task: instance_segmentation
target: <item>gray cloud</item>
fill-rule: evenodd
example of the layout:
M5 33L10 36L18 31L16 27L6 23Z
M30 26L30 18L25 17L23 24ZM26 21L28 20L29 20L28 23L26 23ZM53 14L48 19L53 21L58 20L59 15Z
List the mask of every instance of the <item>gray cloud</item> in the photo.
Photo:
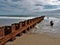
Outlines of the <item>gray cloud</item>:
M23 1L21 0L11 0L16 2L17 1ZM3 0L6 1L8 0Z
M46 11L51 11L55 10L60 9L60 5L57 3L59 5L54 5L56 4L49 0L44 1L46 0L0 0L0 13L2 10L2 13L6 12L7 13L9 12L12 13L16 14L14 13L19 14L28 14L26 15L31 14L36 14L36 12L40 12L38 13ZM57 1L58 3L58 0Z

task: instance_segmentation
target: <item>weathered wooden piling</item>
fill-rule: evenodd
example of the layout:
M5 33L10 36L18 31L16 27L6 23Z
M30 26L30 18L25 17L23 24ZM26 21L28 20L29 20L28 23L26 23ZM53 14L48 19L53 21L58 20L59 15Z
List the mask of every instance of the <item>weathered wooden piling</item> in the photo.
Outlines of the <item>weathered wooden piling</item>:
M12 40L12 41L16 39L17 38L15 38L18 34L20 37L21 33L26 33L27 32L37 24L41 22L44 18L46 16L42 16L40 17L35 18L31 19L30 19L23 21L22 21L18 23L14 23L10 25L12 26L6 26L0 27L0 45L1 45L5 44L8 40Z
M3 39L4 37L4 32L3 27L0 27L0 39Z
M13 23L15 24L11 24L15 26L15 30L18 30L20 26L19 27L19 23Z
M22 27L22 22L19 22L20 30Z
M2 27L4 28L4 35L6 35L10 34L12 30L11 27L12 26L6 26Z
M13 24L11 25L12 31L11 33L13 33L17 30L15 30L15 25Z

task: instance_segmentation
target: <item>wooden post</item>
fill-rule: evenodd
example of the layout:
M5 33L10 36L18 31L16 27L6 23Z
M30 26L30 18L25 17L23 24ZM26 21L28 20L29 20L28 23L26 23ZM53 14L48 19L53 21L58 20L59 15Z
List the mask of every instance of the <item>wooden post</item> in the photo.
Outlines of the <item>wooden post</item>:
M27 21L25 21L25 25L27 26Z
M25 21L22 22L22 27L26 26L25 23Z
M11 25L12 29L12 33L13 33L17 30L15 30L15 25L13 24Z
M5 26L3 27L4 33L5 36L11 33L12 32L11 27L12 26Z
M22 22L19 22L19 27L21 30L22 26Z
M27 25L31 24L30 23L28 19L27 21Z
M20 27L19 23L15 23L11 25L14 27L11 27L15 29L13 30L18 30Z
M32 19L30 19L30 23L32 23Z
M4 32L3 27L0 27L0 39L4 38L5 34L4 36Z
M23 29L22 28L22 22L19 22L19 30ZM23 34L21 33L20 33L15 36L21 36Z

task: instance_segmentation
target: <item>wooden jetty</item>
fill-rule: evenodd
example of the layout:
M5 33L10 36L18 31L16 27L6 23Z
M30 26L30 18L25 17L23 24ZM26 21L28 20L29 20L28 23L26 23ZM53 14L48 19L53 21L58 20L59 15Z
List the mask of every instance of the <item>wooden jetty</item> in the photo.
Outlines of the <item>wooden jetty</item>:
M4 44L8 41L12 41L16 39L15 37L18 35L21 35L21 33L25 33L35 26L35 25L39 23L43 20L45 16L40 16L42 17L38 17L31 19L30 19L17 23L11 24L11 26L4 26L0 27L0 45L6 45Z

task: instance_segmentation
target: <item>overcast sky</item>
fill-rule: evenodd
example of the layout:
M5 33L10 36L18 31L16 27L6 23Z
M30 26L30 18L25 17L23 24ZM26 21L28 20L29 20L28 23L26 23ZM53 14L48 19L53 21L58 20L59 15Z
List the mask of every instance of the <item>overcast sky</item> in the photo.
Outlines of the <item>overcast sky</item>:
M55 10L59 11L60 9L60 0L0 0L0 15L11 15L9 14L13 15L17 15L15 14L20 15L31 15L29 14L33 15L37 13L38 14L40 14L42 12L46 12L50 11L50 12ZM55 13L56 13L56 12L55 11ZM57 13L58 13L58 12L57 11Z

